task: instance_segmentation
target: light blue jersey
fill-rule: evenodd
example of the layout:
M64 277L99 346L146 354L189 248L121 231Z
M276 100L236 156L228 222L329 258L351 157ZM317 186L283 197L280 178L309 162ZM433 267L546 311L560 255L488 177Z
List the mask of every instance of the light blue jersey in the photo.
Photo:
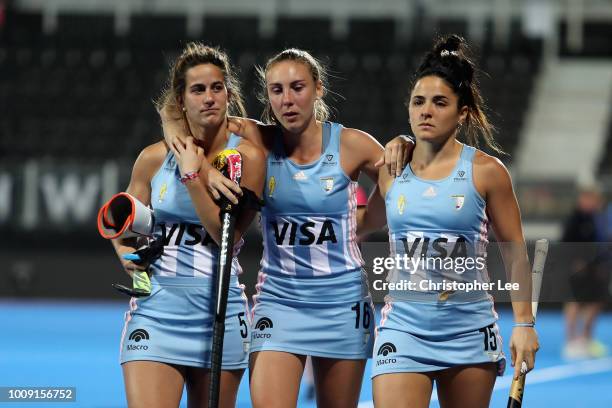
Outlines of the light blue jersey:
M465 291L449 289L444 283L488 282L486 255L488 227L485 201L476 190L473 180L473 159L477 149L463 144L462 151L455 167L449 176L440 180L426 180L416 177L409 165L395 181L386 196L386 206L391 256L407 257L411 262L391 271L389 280L395 282L406 281L413 285L410 289L390 291L383 309L376 340L373 375L403 372L429 372L456 366L492 362L497 363L498 374L503 373L505 362L492 297L484 290Z
M362 260L356 240L357 183L352 181L344 172L340 164L340 138L343 127L337 123L323 122L322 133L323 148L321 158L307 165L297 165L287 158L280 134L267 158L267 180L264 196L266 203L262 210L261 222L264 239L264 252L254 298L251 352L280 351L303 355L342 359L366 359L371 356L374 321Z
M333 275L361 270L363 263L356 240L356 214L357 204L356 197L357 183L352 181L344 172L340 164L340 135L343 127L338 123L323 122L323 153L319 159L309 164L299 165L290 160L285 153L281 138L277 138L273 151L269 153L267 161L267 181L264 194L265 205L262 211L261 222L264 239L264 253L261 264L261 270L267 274L282 274L302 277L328 275Z
M488 242L488 221L486 213L486 203L477 191L473 183L472 160L476 150L472 147L464 145L459 159L451 174L443 180L425 180L415 176L410 167L406 166L401 176L396 178L386 197L386 210L389 229L390 252L392 257L401 256L411 260L392 274L391 279L409 281L415 283L413 291L402 291L402 296L422 300L436 300L440 292L450 292L440 285L443 281L468 282L489 282L486 264L486 249ZM485 291L479 291L472 293L455 293L464 300L484 299L488 296ZM391 295L401 295L392 291Z
M164 246L163 255L150 266L153 275L173 277L210 277L217 267L217 260L218 246L202 226L193 206L189 193L184 185L180 181L180 172L173 153L169 151L160 169L151 180L151 205L154 209L155 223L154 235L156 239L164 239ZM244 241L240 240L235 246L231 274L241 274L237 256ZM227 144L227 148L235 148L241 140L238 136L231 134Z
M125 323L121 340L120 363L144 360L198 367L210 367L210 355L215 307L215 285L212 276L216 269L218 247L202 226L197 216L188 192L180 180L179 170L173 154L169 152L161 167L151 181L151 202L155 215L155 237L164 240L163 255L152 264L152 291L149 296L131 299L130 308L125 315ZM243 369L247 367L251 325L247 299L236 275L241 271L236 257L242 241L234 253L226 313L222 368L226 370ZM241 139L231 134L227 147L232 148L237 146Z

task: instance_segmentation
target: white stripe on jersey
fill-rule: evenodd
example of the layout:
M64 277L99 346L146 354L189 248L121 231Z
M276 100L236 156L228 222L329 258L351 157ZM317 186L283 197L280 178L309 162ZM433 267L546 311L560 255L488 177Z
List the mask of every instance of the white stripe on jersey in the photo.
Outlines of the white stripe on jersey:
M329 257L328 242L326 241L319 245L311 245L310 248L311 265L313 266L313 272L314 276L331 275L331 269L329 261Z
M257 279L257 283L255 286L256 290L256 294L254 295L253 296L253 307L251 310L251 322L253 322L256 311L257 306L259 303L259 297L260 297L263 290L263 288L267 275L263 271L259 271Z
M237 257L233 257L232 260L232 270L231 268L232 274L238 275L242 274L243 271L241 266Z
M244 304L245 316L247 320L248 325L249 329L252 326L253 322L251 311L249 307L249 301L248 297L245 292L245 285L243 284L238 284L239 289L240 287L241 293L241 299L243 300ZM250 343L250 337L247 339L242 341L244 342L249 341Z
M203 277L210 276L214 273L213 268L214 263L212 258L210 255L210 250L200 245L192 246L193 250L193 271L194 277Z
M125 320L124 325L121 336L119 354L122 355L124 343L128 325L132 318L132 314L137 310L138 306L136 300L138 299L135 297L131 297L129 303L129 310L125 314Z
M270 257L268 245L265 245L268 234L268 227L266 224L264 217L260 214L259 218L260 226L262 233L262 238L264 242L263 249L263 255L259 266L263 269L265 268L269 268L269 264L267 260L271 258Z
M378 334L378 330L380 327L384 327L390 313L393 309L393 300L389 297L388 299L384 299L386 300L385 305L382 309L381 312L381 318L379 326L375 328L375 335L377 338Z
M165 246L163 254L161 258L159 275L162 276L176 277L177 273L178 257L178 247L174 245L170 246Z
M314 276L322 276L331 274L331 269L329 255L328 241L322 242L324 243L309 246L310 258ZM308 222L312 222L314 225L312 231L316 232L315 236L320 236L323 225L326 219L325 217L308 217Z
M348 237L349 233L348 218L344 217L343 216L341 220L342 236L344 237ZM345 264L347 269L351 269L353 264L352 260L350 256L346 256L345 259ZM343 253L348 255L349 254L348 247L348 240L344 239L343 242Z
M351 182L349 186L350 200L349 210L348 217L351 224L350 235L351 254L353 258L354 266L362 267L364 263L357 241L356 228L357 230L357 196L358 182Z
M356 258L355 253L355 234L354 234L356 226L356 187L358 185L354 182L350 182L348 186L348 195L349 193L348 202L348 212L347 217L348 225L348 229L346 237L349 241L348 245L349 247L349 257L354 265L354 263Z
M487 207L483 208L482 221L479 227L479 235L477 239L478 245L479 256L481 254L486 257L486 253L488 241L488 220L486 212L486 208Z
M294 259L293 248L288 246L277 246L279 254L281 268L281 272L291 275L297 275L296 271Z
M397 235L392 233L389 234L389 238L390 258L394 259L397 253L396 249ZM399 271L394 267L389 270L386 280L388 282L395 282L399 281Z

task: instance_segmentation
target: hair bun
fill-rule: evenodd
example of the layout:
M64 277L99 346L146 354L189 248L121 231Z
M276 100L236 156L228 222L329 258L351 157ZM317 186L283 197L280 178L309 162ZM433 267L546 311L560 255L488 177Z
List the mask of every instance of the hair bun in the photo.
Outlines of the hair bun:
M434 48L434 52L440 55L443 53L446 55L452 54L453 55L458 55L464 49L465 40L461 37L454 34L443 38L438 41Z
M469 85L472 81L474 76L474 67L468 56L469 52L466 40L462 37L456 34L452 34L441 38L437 41L430 56L435 61L439 61L439 63L450 68L453 71L459 74L457 81L457 85L461 86L463 84ZM456 58L447 59L452 56Z
M472 54L469 46L465 39L458 35L452 34L437 39L430 51L426 53L419 67L414 74L409 98L411 98L417 82L422 78L430 76L437 77L445 81L458 98L457 104L459 108L468 106L468 115L465 128L462 132L466 135L468 144L478 147L478 137L482 136L488 148L499 153L504 153L494 139L492 134L494 127L490 124L484 110L485 106L478 86L476 66L472 60ZM412 109L410 104L408 109Z

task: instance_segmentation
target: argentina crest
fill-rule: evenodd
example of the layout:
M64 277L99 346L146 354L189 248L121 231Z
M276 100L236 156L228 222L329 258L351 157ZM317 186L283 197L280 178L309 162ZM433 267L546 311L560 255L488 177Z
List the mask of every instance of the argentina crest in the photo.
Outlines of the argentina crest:
M320 184L323 189L326 193L328 193L332 191L334 186L334 178L332 177L320 177Z
M463 195L453 195L451 196L454 200L455 204L455 210L458 211L463 207L465 199L465 196Z

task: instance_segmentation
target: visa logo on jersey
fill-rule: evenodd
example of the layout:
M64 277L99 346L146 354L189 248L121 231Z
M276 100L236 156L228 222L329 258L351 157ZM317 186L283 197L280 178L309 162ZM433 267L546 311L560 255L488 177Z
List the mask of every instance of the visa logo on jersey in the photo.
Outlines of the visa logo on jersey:
M420 251L420 256L425 257L429 256L445 258L448 257L454 258L461 257L465 257L468 255L467 240L464 236L459 236L455 241L451 241L447 238L439 238L432 240L429 238L417 238L411 241L406 238L400 238L403 244L405 252L409 257L414 257L418 248Z
M275 240L277 245L320 245L326 242L337 243L337 239L335 234L333 222L330 220L325 220L322 222L315 222L311 221L302 223L285 221L279 222L274 221L270 222L274 232Z
M161 228L162 238L165 246L171 245L171 242L174 241L173 245L178 245L182 244L188 246L193 246L200 243L204 246L211 244L217 245L214 241L201 225L185 223L175 223L168 225L164 223L157 224ZM185 239L183 243L183 238Z

